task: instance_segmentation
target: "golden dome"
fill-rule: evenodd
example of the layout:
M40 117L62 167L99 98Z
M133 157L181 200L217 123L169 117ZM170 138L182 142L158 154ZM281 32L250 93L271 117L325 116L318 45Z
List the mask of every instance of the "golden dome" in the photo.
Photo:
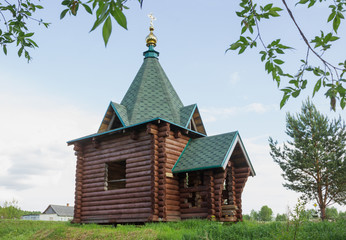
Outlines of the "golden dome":
M149 29L150 31L150 32L148 36L146 38L146 46L153 45L155 47L157 42L157 38L153 33L154 27L152 26L151 25Z

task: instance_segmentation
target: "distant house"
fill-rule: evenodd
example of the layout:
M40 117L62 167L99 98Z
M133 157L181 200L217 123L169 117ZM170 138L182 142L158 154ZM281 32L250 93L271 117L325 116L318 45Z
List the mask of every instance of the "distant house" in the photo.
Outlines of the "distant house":
M74 207L57 205L49 205L45 211L41 214L27 215L22 216L23 221L24 220L31 220L50 221L69 221L73 219Z

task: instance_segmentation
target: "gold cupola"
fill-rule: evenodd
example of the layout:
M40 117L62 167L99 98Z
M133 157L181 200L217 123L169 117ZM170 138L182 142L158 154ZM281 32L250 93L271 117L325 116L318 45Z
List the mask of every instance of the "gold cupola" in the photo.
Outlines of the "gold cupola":
M155 48L157 41L157 37L153 34L154 28L153 26L149 26L151 27L149 28L150 32L148 36L146 38L146 46L150 47L148 46L153 45Z

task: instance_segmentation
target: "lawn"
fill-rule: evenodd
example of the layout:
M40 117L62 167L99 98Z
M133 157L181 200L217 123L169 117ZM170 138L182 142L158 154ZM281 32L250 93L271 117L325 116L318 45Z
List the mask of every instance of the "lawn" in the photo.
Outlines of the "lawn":
M93 224L81 225L61 222L28 221L20 220L0 220L0 239L52 239L56 240L63 239L100 239L104 240L109 239L170 239L235 239L294 239L295 228L289 225L285 222L271 222L267 223L247 222L243 222L235 224L225 224L203 220L189 220L180 222L160 223L150 223L138 226L132 225L118 225L116 228L108 225L97 225ZM342 240L346 239L346 220L341 220L336 222L306 222L299 226L296 232L296 239L331 240Z

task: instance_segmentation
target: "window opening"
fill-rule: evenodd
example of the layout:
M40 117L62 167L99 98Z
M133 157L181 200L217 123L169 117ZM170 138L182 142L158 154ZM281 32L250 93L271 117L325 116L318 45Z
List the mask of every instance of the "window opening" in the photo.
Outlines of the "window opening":
M126 184L126 160L121 160L123 161L119 161L106 163L106 190L111 190L125 188Z

